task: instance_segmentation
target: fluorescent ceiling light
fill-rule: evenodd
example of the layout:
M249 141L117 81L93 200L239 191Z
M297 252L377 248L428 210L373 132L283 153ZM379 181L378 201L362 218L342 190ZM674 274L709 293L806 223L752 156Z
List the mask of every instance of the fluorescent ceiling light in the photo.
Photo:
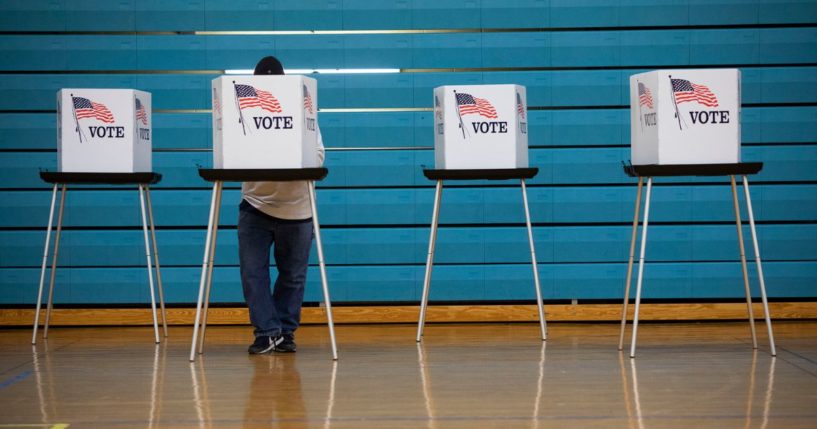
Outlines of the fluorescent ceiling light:
M371 74L394 73L399 73L401 69L395 68L362 68L358 69L285 69L285 74ZM252 75L254 70L248 69L233 69L231 70L225 70L225 74L232 75Z

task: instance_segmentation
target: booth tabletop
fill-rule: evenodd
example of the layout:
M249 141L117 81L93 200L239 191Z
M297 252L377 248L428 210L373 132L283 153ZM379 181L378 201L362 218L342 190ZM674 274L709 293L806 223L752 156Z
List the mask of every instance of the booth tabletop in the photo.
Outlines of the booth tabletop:
M433 180L498 180L521 179L530 179L536 176L539 170L538 168L515 168L513 169L424 169L423 172L426 178Z
M120 173L110 172L60 172L40 171L40 176L42 180L48 183L57 184L71 183L72 184L157 184L162 178L162 174L151 172Z
M673 176L720 176L743 175L749 175L758 173L763 167L763 162L746 162L744 163L716 164L690 164L668 165L625 165L624 170L627 175L632 177Z
M235 182L252 181L301 181L306 180L319 181L324 179L328 174L328 169L323 167L317 168L283 169L211 169L199 168L199 174L203 179L211 182L216 181L231 181Z

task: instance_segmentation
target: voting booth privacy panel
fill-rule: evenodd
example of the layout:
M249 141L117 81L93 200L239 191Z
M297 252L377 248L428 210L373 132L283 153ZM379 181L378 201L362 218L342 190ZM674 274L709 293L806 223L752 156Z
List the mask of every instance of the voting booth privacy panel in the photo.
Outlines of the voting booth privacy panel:
M302 76L222 76L212 81L213 107L213 168L311 168L319 166L317 155L317 85L315 79Z
M817 293L817 13L812 2L763 0L732 3L620 1L602 6L587 2L464 0L388 2L270 1L266 5L224 1L95 2L93 11L81 2L0 2L0 245L0 304L30 306L35 298L51 188L38 177L38 168L57 169L55 93L64 88L132 88L151 93L153 168L164 178L151 189L167 302L190 306L198 289L211 186L197 175L197 166L213 167L212 81L236 69L236 84L259 59L274 54L288 69L387 69L376 73L310 74L320 91L320 111L316 113L327 150L325 165L332 171L316 189L333 303L419 303L435 189L421 169L435 166L434 89L441 86L524 85L530 166L540 171L527 185L543 299L619 302L626 272L636 181L622 174L621 161L631 160L630 77L650 70L739 69L741 161L765 162L751 187L769 297L813 299ZM446 186L439 230L431 302L531 302L531 267L518 190L503 182L471 182ZM741 267L735 252L735 228L729 190L716 178L667 179L656 191L650 218L647 281L644 299L742 299ZM54 301L66 305L144 305L150 301L144 283L144 254L135 192L97 186L69 191ZM241 303L235 226L240 192L236 183L225 183L212 303ZM672 77L707 86L720 101L717 108L687 102L677 105L690 128L698 127L688 112L722 110L723 91L693 76L673 73ZM312 260L305 299L312 304L322 301L317 259ZM256 127L252 116L284 116L254 109L247 122ZM654 98L671 96L666 88L649 88ZM474 114L463 116L464 123L489 121ZM109 123L80 118L80 126ZM665 125L679 127L671 111Z
M698 70L659 70L630 76L630 102L632 163L636 165L655 164L716 164L737 163L741 161L740 150L740 71L736 69L726 70Z
M127 89L61 89L57 95L57 148L58 168L59 172L113 172L126 173L151 171L152 161L151 126L152 126L151 93Z
M443 86L434 89L434 129L435 165L437 169L456 169L521 168L528 167L528 143L525 87L517 85L474 85L470 86Z

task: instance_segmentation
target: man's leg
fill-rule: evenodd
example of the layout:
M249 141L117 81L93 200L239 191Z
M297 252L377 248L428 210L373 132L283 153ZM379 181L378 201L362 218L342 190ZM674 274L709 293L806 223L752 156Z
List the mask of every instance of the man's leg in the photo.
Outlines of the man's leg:
M270 248L274 240L274 222L246 202L242 201L239 211L238 229L240 269L243 292L249 310L250 320L255 329L254 336L278 336L281 332L281 324L276 314L270 287L269 262Z
M300 222L276 222L274 254L278 274L273 293L273 300L281 325L282 334L291 334L298 328L300 321L308 263L313 234L313 225L312 220Z

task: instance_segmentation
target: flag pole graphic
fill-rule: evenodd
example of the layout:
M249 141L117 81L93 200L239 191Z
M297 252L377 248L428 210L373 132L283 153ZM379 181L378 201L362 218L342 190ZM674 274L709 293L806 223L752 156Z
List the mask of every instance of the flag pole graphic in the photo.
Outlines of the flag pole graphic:
M218 130L221 130L221 126L223 119L221 110L220 106L220 102L218 102L217 93L216 89L212 88L213 95L212 102L212 109L215 113L217 110L218 116L218 122L212 125L216 126ZM219 103L218 109L216 109L216 103Z
M309 94L308 90L306 86L302 84L302 89L303 89L302 93L304 102L305 105L305 103ZM307 116L306 112L308 111L305 107L303 117L304 121L304 129L307 129Z
M466 129L463 122L460 111L459 106L459 102L457 98L457 94L456 90L454 90L455 98L455 103L459 120L459 127L461 128L463 135L464 140L466 137Z
M236 96L235 100L239 115L239 121L242 125L242 129L245 136L246 136L246 130L242 110L241 112L240 104L238 98L239 98L237 88L235 81L232 81L234 85L234 91Z
M672 92L672 96L675 109L675 115L678 120L680 130L684 130L683 129L681 125L681 118L677 104L674 87L672 83L672 77L673 76L669 75L671 91Z
M637 80L637 88L639 115L639 120L641 128L641 132L643 133L643 118L641 106L642 105L641 100L641 95L642 87L640 81Z
M83 141L81 129L79 125L78 120L76 114L74 102L74 98L73 94L70 94L71 98L71 103L73 116L75 120L76 128L80 141L81 144Z
M524 110L522 105L521 98L518 92L516 94L517 108L517 112L516 116L517 122L517 132L520 132L521 128L521 115L523 110Z

